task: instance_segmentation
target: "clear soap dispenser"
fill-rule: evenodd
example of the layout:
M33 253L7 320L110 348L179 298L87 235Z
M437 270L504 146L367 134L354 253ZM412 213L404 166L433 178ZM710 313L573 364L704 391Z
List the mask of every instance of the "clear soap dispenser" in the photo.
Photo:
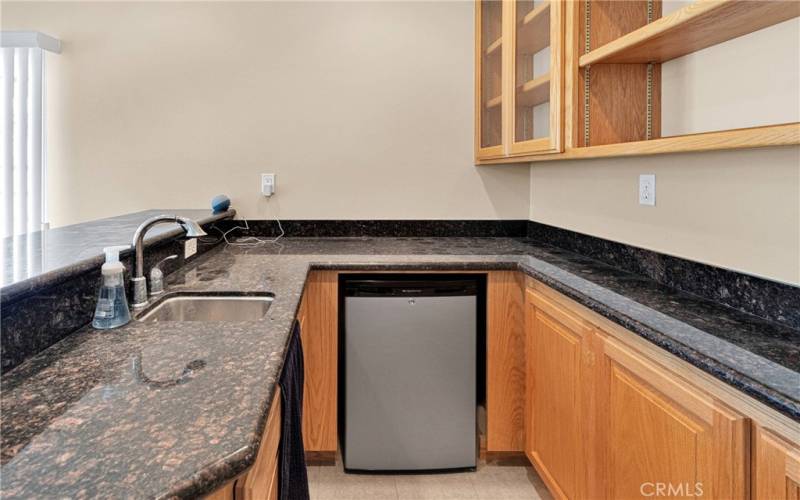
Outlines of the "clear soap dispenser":
M125 292L124 279L124 266L119 260L119 251L130 249L130 245L121 246L105 247L104 251L106 260L101 269L102 280L92 326L98 329L111 329L127 324L131 319Z

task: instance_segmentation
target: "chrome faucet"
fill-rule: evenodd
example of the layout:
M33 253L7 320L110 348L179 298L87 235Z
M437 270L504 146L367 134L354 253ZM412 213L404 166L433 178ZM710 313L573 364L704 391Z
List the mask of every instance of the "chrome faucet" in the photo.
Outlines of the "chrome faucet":
M158 215L144 221L137 229L133 238L133 244L135 255L133 274L131 281L133 290L132 305L135 309L143 308L147 303L147 285L144 273L144 245L143 241L146 233L152 226L162 223L178 223L186 232L186 236L190 238L196 238L206 235L202 228L194 221L188 218L172 215Z

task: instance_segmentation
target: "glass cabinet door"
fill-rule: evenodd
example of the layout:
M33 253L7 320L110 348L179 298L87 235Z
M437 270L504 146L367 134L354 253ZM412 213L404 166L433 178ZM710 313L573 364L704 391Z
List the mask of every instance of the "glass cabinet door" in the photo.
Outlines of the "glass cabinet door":
M511 108L512 135L511 154L518 154L561 151L562 85L563 6L561 0L517 0L513 10L514 42L513 72L513 100Z
M503 103L503 20L504 2L500 0L477 0L476 6L476 158L492 158L504 156L503 137L504 122Z

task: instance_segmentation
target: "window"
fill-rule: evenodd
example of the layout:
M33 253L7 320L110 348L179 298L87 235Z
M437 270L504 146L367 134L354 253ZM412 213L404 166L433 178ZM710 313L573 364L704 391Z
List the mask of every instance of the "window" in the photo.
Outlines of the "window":
M2 180L0 184L0 196L2 200L2 215L0 219L0 234L4 237L42 230L46 215L44 194L46 165L45 133L44 50L60 53L60 41L36 32L2 32L2 69L0 85L3 92L2 105Z

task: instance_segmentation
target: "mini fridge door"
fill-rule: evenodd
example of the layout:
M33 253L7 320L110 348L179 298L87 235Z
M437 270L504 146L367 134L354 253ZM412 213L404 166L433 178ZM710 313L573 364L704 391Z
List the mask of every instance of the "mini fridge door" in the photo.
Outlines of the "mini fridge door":
M345 396L343 457L346 470L375 471L410 471L475 468L477 456L476 408L476 318L477 296L358 296L345 298L344 371Z

